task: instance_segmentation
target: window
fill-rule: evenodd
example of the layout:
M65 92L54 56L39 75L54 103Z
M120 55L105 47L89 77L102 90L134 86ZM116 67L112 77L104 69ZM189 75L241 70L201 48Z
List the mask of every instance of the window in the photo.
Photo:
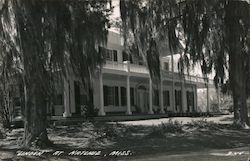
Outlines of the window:
M121 94L120 92L121 98L121 105L123 106L127 105L127 101L126 92L126 88L125 87L121 87Z
M128 54L127 53L123 51L122 53L123 61L127 61L128 59Z
M189 109L186 109L190 112L192 110L194 110L194 92L190 92L188 91L186 92L187 102L187 108ZM190 109L190 105L191 107L193 109Z
M63 95L61 94L56 94L54 104L57 105L63 105Z
M121 94L120 92L121 100L121 104L122 106L126 106L127 104L127 94L126 96L127 92L126 90L128 89L125 87L121 87ZM134 99L135 101L134 96L134 89L132 86L130 89L130 102L131 106L134 106Z
M159 90L154 90L154 105L159 106Z
M83 105L87 105L87 95L85 94L81 94L80 96L81 100L80 98L80 104Z
M117 61L117 50L113 50L113 61Z
M138 59L139 65L145 65L145 63L142 56L139 56Z
M164 62L164 70L169 71L169 62Z
M178 111L177 106L181 107L182 105L182 101L181 90L175 90L175 97L176 111L177 109Z
M132 56L123 51L122 53L123 61L128 61L129 59L130 63L133 63Z
M170 106L170 95L169 91L163 91L163 102L164 106Z
M103 55L102 56L106 59L105 60L113 61L117 61L117 50L111 50L103 47L99 47L99 53Z
M104 106L108 106L111 105L115 106L119 106L118 93L118 87L103 86L104 90Z
M113 60L113 57L112 52L108 51L106 52L105 53L105 59L111 61Z

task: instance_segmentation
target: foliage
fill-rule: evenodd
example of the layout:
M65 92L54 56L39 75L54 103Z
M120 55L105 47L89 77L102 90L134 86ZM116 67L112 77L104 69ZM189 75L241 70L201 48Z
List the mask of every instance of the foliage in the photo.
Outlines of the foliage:
M232 97L227 95L223 95L220 100L220 110L224 111L222 110L228 110L229 112L233 112L233 102Z
M0 139L5 139L6 137L5 133L1 128L0 130Z
M4 103L6 100L6 98L2 92L0 94L0 103L1 101L0 110L0 114L1 118L0 120L0 124L2 124L4 128L10 128L10 110L9 106L4 105Z
M160 65L159 56L160 52L159 48L162 47L169 46L171 51L176 51L179 45L175 29L177 25L177 21L174 17L176 16L177 12L177 6L174 0L164 1L159 0L153 1L144 1L140 0L130 1L121 1L120 2L121 19L122 19L125 43L125 48L128 50L129 47L134 48L139 51L139 55L143 57L144 61L148 67L152 79L157 81L160 77ZM164 42L161 44L158 42ZM130 52L131 55L134 52Z
M94 107L93 104L88 104L90 105L85 105L82 107L81 108L81 115L83 115L87 118L88 117L95 116L99 115L98 114L99 109Z
M176 121L178 120L173 121L172 119L169 119L167 123L161 123L160 125L156 126L153 127L147 137L157 137L161 138L166 136L168 134L172 134L181 133L185 132L183 130L183 126L182 122Z
M186 125L188 128L204 129L211 130L216 130L221 129L221 128L220 124L216 123L212 121L208 121L204 118L200 120L193 120Z
M11 91L9 81L8 83L6 79L5 80L3 74L2 77L0 80L0 111L0 121L2 124L4 128L10 128L11 120L11 107L10 109L12 97L11 96Z
M115 139L120 139L128 137L134 137L133 134L138 132L139 129L143 128L139 126L125 125L117 123L114 123L110 124L105 124L98 128L97 133L99 133L101 137L102 138L106 138L110 140Z
M113 8L108 7L108 0L100 1L87 1L83 0L77 1L72 0L66 1L33 0L29 1L23 1L11 0L13 1L1 0L0 25L0 44L1 49L0 58L2 64L7 74L13 68L20 74L22 78L20 82L24 88L25 120L25 144L39 137L47 141L46 122L46 103L51 97L54 91L55 75L66 76L73 71L75 75L80 77L86 90L92 88L92 84L91 79L96 68L102 64L103 60L102 56L97 51L97 45L106 43L109 24L108 16Z
M113 125L108 125L104 126L101 130L101 132L103 135L103 137L108 138L117 138L118 136L120 137L122 136L122 132L120 128L117 124L111 124Z
M125 41L132 34L132 42L136 45L140 52L139 53L144 56L150 71L151 78L160 78L159 59L159 52L166 52L166 50L160 50L163 45L166 48L168 41L168 47L170 52L179 51L180 57L178 65L181 72L186 68L189 69L190 65L200 64L204 76L210 73L214 70L215 74L214 80L216 87L225 83L227 69L229 72L229 81L234 100L235 112L235 119L239 119L243 122L249 123L247 117L246 99L247 83L247 76L249 73L249 39L246 38L249 33L249 19L250 15L249 10L249 6L248 2L224 0L191 0L181 1L177 0L163 1L158 0L154 1L150 1L138 0L134 1L130 0L124 1L120 0L121 15L123 24ZM125 46L130 46L126 42ZM242 89L239 93L239 87ZM180 45L180 42L185 45Z

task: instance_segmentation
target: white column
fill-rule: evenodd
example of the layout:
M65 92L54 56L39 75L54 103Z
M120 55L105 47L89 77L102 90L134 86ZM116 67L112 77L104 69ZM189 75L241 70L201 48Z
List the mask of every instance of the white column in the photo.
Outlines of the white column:
M75 113L76 112L75 105L75 91L74 82L74 78L69 78L69 85L70 83L69 87L69 91L70 97L69 96L70 101L70 105L71 113Z
M165 113L164 109L163 98L163 81L161 77L160 84L159 94L160 108L160 113L163 114Z
M207 112L210 112L210 101L209 97L210 99L209 90L209 79L207 77L207 85L206 83L207 87Z
M99 76L99 88L100 92L99 90L100 94L100 107L98 115L103 116L105 116L104 106L104 102L103 89L103 81L102 70L100 67Z
M130 63L131 62L127 61L127 77L126 81L127 85L126 88L127 102L127 109L126 113L127 115L131 115L132 114L131 109L130 93Z
M152 81L150 76L149 78L149 109L148 113L150 114L154 114L153 110L153 106L152 97L153 97L152 90Z
M184 80L185 78L183 74L181 87L182 97L182 112L186 112L187 108L187 102L186 95L185 84Z
M69 87L70 88L69 82L68 80L64 78L63 80L63 84L64 100L64 110L63 117L69 117L71 116L70 109L70 94L69 89L70 91Z

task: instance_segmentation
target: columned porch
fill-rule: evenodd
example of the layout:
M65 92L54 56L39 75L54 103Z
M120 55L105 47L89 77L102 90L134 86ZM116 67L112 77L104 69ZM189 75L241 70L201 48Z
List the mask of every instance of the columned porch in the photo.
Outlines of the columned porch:
M197 88L207 88L207 98L209 98L209 90L211 86L209 82L201 82L207 79L201 78L196 78L192 76L181 75L172 72L162 71L161 74L161 80L157 82L153 82L149 75L148 70L143 66L136 65L129 62L125 62L121 64L117 64L116 69L114 65L112 69L105 66L97 72L97 76L93 81L93 88L94 108L98 110L98 115L101 116L117 114L128 115L142 115L140 114L151 115L178 113L209 112L209 99L207 101L207 111L198 111L197 104ZM55 108L56 110L61 109L56 115L65 117L80 116L82 115L82 97L83 93L79 87L79 80L74 77L68 77L67 79L63 79L61 94L62 103L59 103Z
M105 68L99 71L99 76L97 80L99 85L96 89L101 94L95 93L95 104L99 109L99 116L102 116L116 114L130 115L145 114L156 114L179 113L191 113L196 111L197 107L196 99L197 95L196 91L197 87L195 83L188 82L181 79L173 81L171 78L162 76L162 79L158 82L153 82L148 73L149 72L143 72L141 68L141 73L137 73L130 67L135 65L128 62L124 62L123 71L110 71Z

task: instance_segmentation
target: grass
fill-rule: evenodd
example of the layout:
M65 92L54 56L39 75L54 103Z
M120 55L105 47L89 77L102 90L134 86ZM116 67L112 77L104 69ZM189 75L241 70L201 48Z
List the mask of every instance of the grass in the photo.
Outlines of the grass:
M51 150L64 150L68 151L74 149L98 149L106 151L119 150L131 150L135 156L130 156L133 157L154 156L161 156L162 154L175 155L186 154L196 152L206 152L210 150L221 150L237 148L242 148L250 147L250 130L245 130L239 129L233 125L224 124L220 124L204 119L189 122L184 124L178 121L170 119L169 121L158 125L149 126L133 125L127 125L115 123L96 123L86 122L80 125L70 126L57 126L48 129L48 135L55 145ZM19 129L14 129L11 131L6 132L6 137L0 140L0 154L2 149L5 149L5 153L9 153L11 149L15 151L19 148L17 142L21 138L23 131L22 127ZM13 158L14 153L12 153Z

